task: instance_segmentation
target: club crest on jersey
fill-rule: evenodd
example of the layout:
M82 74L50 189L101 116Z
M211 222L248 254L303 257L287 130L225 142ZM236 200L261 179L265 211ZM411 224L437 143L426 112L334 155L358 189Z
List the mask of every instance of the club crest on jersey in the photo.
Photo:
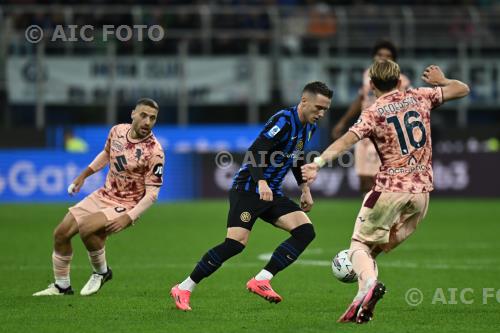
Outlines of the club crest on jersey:
M245 211L240 214L240 217L241 221L246 223L250 222L251 218L251 214L249 212Z
M302 139L301 139L297 142L296 149L297 150L302 150L304 146L304 143Z
M277 125L276 125L270 129L267 133L267 136L272 137L273 137L282 129Z
M111 147L114 151L121 152L124 150L124 146L123 145L120 141L116 140L112 140Z
M135 158L136 156L137 161L139 161L142 155L142 150L138 148L137 147L135 154Z

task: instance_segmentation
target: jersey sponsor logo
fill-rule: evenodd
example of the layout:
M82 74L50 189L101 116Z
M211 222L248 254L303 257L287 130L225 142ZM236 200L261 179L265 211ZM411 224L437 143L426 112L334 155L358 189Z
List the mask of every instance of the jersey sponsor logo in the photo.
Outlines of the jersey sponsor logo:
M123 207L115 207L115 211L118 213L122 213L123 212L127 210Z
M251 218L251 214L249 212L245 211L240 214L240 219L241 221L246 223L250 222Z
M127 165L127 161L125 156L123 155L119 155L121 156L116 156L116 161L114 164L116 171L121 172L125 171L126 168L124 167Z
M429 169L427 166L419 164L415 164L417 165L410 165L410 167L403 167L389 168L387 169L387 173L391 176L397 175L401 175L413 173L424 173L428 171Z
M280 132L281 128L277 125L276 125L270 129L267 133L267 134L269 137L273 137L278 133Z
M160 164L156 164L153 169L153 174L159 178L161 179L163 175L163 164L159 163Z
M124 150L124 146L123 145L120 141L116 140L112 140L111 147L114 151L121 152Z

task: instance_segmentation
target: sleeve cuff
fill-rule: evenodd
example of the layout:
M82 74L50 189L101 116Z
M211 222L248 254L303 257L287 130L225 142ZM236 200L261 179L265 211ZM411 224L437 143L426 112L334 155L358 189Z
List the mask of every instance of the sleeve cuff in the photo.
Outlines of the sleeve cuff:
M353 133L357 136L359 140L362 140L364 137L360 134L358 130L351 128L348 130Z

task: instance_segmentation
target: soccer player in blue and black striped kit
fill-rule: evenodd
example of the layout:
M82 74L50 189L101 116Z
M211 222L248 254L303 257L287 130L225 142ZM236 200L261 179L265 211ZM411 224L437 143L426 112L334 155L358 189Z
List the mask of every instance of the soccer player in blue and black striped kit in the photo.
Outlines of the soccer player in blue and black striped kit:
M277 273L293 263L315 237L313 225L305 213L311 210L313 202L308 185L302 179L300 167L304 164L304 152L316 128L316 122L324 116L331 104L332 92L323 82L311 82L304 87L300 102L297 106L282 110L272 116L249 149L245 158L245 162L235 176L229 195L230 205L227 224L227 234L224 241L207 252L198 263L191 274L182 282L171 289L171 295L178 309L186 311L192 310L189 303L191 293L199 282L213 273L227 260L243 251L248 240L252 227L258 217L281 229L290 232L291 236L278 246L266 266L253 278L247 284L247 289L271 302L278 303L283 299L271 288L270 281ZM281 187L283 179L291 168L302 191L300 208L295 202L284 196Z

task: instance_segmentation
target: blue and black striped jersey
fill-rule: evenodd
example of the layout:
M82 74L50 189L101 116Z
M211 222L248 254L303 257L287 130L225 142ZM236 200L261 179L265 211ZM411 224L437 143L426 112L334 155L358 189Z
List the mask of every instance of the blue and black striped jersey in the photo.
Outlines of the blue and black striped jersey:
M303 182L301 177L300 166L304 164L304 151L307 147L317 126L307 123L302 125L297 110L297 106L279 111L269 119L262 131L249 149L248 153L253 154L254 158L244 163L234 177L233 182L232 189L247 191L258 193L258 187L257 183L260 178L265 179L275 195L282 196L282 183L285 176L291 168L299 185ZM255 161L260 161L261 156L263 158L258 174L263 175L257 178L255 170L259 165L255 166Z

